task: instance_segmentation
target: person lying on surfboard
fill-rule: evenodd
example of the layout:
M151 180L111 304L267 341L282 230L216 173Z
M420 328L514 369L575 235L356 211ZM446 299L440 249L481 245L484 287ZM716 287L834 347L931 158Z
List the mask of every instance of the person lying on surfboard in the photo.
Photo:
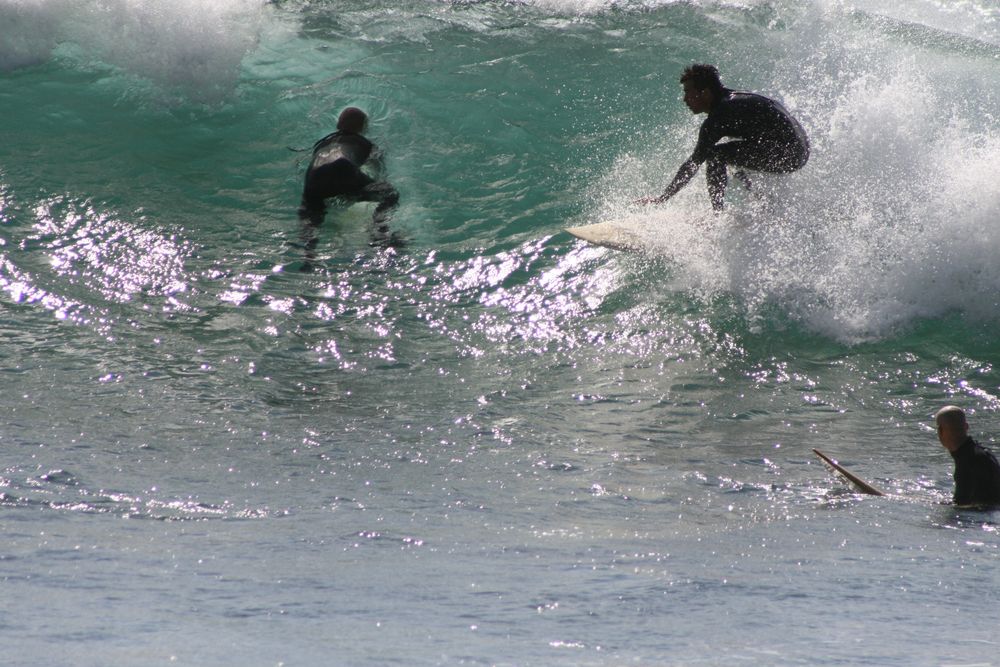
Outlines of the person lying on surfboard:
M992 453L983 447L968 435L969 428L964 411L956 406L951 405L941 408L935 415L938 437L943 447L949 451L955 462L954 480L955 484L953 498L956 505L972 505L981 506L1000 505L1000 465Z
M361 109L349 107L342 111L338 119L336 131L317 141L313 148L313 155L305 177L301 206L299 210L300 217L317 225L323 222L325 211L325 199L339 197L349 201L366 201L379 202L372 217L377 228L383 233L387 232L388 215L398 202L400 196L392 185L382 180L376 180L361 170L362 166L369 162L379 166L378 152L374 144L362 134L367 127L368 117Z
M666 202L686 185L697 173L702 163L707 163L706 174L709 195L714 210L722 211L728 178L727 166L738 167L734 174L749 190L753 186L744 169L772 173L790 173L802 168L808 160L810 152L809 141L803 128L779 102L755 93L736 91L723 87L718 70L714 65L695 64L686 68L680 78L684 93L684 101L693 114L708 114L699 131L697 144L690 158L684 162L661 196L639 199L639 204L658 204Z

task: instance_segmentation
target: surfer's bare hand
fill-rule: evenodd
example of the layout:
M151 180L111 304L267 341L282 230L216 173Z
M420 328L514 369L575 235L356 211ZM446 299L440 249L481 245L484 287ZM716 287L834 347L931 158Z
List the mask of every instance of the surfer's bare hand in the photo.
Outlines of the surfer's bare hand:
M638 205L644 205L659 204L664 202L666 200L662 197L644 197L633 202Z

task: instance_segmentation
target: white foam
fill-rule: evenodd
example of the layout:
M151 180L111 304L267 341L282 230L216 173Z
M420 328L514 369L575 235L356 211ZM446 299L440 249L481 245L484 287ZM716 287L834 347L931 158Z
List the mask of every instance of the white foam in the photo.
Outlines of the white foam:
M218 89L231 87L237 79L242 58L255 45L264 9L264 0L108 0L98 3L69 0L0 0L0 71L47 62L59 48L84 62L100 62L148 79L161 86L182 87L200 97L212 97Z

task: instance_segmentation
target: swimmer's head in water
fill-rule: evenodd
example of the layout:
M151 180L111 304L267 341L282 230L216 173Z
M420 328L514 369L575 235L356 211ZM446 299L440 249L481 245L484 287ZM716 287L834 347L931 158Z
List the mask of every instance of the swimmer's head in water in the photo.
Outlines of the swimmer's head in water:
M337 125L337 129L341 131L356 133L360 134L364 131L367 124L367 115L361 110L355 107L348 107L342 111L338 119Z
M942 408L935 414L935 418L939 440L944 447L950 451L956 451L964 442L968 435L969 428L964 411L956 406L950 405Z

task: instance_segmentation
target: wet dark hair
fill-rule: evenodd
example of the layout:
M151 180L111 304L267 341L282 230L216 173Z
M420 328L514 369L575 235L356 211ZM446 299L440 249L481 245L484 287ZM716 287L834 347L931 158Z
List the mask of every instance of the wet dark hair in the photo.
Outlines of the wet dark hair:
M359 134L364 131L367 120L367 115L361 110L355 107L348 107L343 110L338 118L337 129L343 131L355 133Z
M704 64L694 64L685 68L679 80L683 84L689 81L697 90L703 90L707 89L718 95L725 89L721 81L719 70L714 65Z

